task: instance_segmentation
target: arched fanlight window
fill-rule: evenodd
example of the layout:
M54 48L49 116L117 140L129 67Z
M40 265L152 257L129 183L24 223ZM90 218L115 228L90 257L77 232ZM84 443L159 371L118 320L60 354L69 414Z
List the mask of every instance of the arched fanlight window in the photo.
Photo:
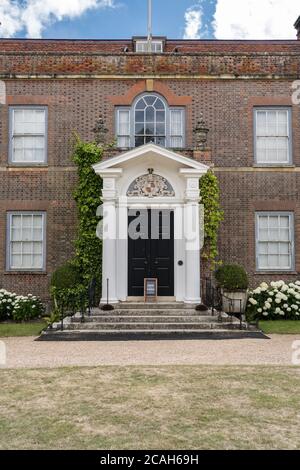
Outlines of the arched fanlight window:
M118 147L122 148L137 147L151 142L164 147L175 148L180 148L184 147L185 120L185 112L183 107L169 107L163 98L154 93L152 94L146 94L137 98L131 107L117 107L116 112Z
M154 95L145 95L136 102L134 113L135 139L135 146L139 146L151 142L162 146L166 146L166 108L164 102L158 97Z

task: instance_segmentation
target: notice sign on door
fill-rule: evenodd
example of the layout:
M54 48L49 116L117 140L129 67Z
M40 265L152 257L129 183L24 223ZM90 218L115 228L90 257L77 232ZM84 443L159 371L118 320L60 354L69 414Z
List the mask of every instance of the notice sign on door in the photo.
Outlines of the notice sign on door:
M155 301L157 300L158 280L153 278L147 278L145 279L144 280L144 292L145 302L150 301Z

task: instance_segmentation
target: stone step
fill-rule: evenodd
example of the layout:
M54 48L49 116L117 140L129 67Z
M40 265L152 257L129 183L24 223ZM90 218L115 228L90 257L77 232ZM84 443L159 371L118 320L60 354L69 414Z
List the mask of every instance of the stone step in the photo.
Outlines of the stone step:
M214 322L218 322L218 317L205 316L185 315L131 315L108 315L85 317L85 323L130 323L172 323L191 323ZM81 319L79 318L72 319L72 323L81 323Z
M197 331L193 330L152 330L148 331L142 330L122 330L108 331L86 330L80 330L70 331L72 330L60 331L48 330L42 333L38 340L41 341L140 341L169 340L204 340L239 339L249 338L262 339L268 339L261 331L237 330L228 330L220 328L219 329L201 330Z
M125 310L130 309L128 310L141 309L157 309L161 310L176 309L191 310L195 310L195 305L191 305L180 302L157 302L153 303L149 302L145 303L143 302L126 302L113 305L116 310ZM98 310L102 311L100 309L93 309L93 311Z
M142 308L138 309L116 309L112 311L105 312L100 310L94 310L89 318L97 318L111 315L112 316L189 316L196 317L205 316L209 316L213 318L209 311L199 312L195 310L191 309L192 310L186 309L157 309Z
M220 327L223 329L239 329L240 325L239 322L235 323L227 322L220 323L216 322L208 322L186 323L181 322L179 323L149 323L137 322L133 323L127 322L101 323L97 323L71 323L66 325L66 329L71 331L74 330L95 330L99 331L130 330L148 331L149 330L199 330L220 329Z

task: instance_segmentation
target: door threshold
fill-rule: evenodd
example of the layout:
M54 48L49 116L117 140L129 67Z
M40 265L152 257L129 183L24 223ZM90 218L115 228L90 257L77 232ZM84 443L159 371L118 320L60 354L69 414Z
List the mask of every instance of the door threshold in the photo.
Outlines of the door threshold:
M170 296L168 297L157 297L156 301L151 303L156 303L154 302L161 303L172 302L176 302L176 297L174 296ZM127 297L127 302L138 302L145 303L145 301L144 297L137 297L129 296L131 297Z

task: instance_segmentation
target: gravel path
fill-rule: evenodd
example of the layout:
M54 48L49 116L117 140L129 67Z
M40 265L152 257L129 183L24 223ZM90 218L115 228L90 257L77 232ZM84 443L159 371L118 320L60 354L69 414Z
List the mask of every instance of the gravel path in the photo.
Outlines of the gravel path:
M187 365L205 364L210 365L283 365L292 366L293 341L300 340L300 336L286 335L271 335L269 340L258 339L174 341L83 342L37 342L32 337L22 338L2 338L6 346L6 368L30 368L76 366L120 365L166 365L170 364Z

